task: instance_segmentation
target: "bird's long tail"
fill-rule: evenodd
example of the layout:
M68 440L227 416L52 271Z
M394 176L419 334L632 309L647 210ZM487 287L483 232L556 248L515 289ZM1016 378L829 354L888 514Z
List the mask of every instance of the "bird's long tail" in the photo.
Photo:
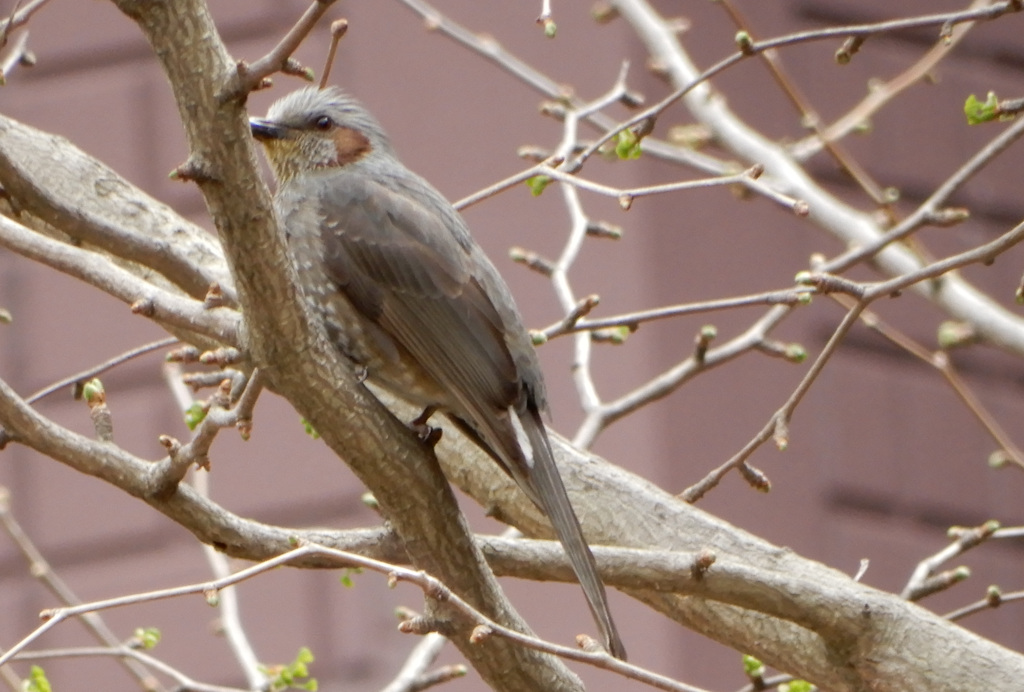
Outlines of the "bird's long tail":
M531 407L519 417L533 452L533 461L530 477L536 497L552 525L569 558L593 615L610 653L621 660L627 659L625 649L610 613L605 588L598 574L595 559L587 543L556 466L544 425L537 410Z

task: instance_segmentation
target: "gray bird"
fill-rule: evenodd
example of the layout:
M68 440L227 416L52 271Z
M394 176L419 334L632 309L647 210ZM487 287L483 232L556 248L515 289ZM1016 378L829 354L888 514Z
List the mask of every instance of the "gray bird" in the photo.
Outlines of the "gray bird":
M272 105L265 119L251 119L252 134L262 143L278 182L275 204L305 294L324 321L329 336L344 355L363 368L371 380L425 410L424 420L435 409L443 412L493 457L551 522L570 559L609 652L624 660L625 650L610 615L604 587L558 472L541 415L546 406L544 385L536 353L506 284L471 236L463 218L434 187L400 163L379 123L357 102L339 90L307 88L289 94Z

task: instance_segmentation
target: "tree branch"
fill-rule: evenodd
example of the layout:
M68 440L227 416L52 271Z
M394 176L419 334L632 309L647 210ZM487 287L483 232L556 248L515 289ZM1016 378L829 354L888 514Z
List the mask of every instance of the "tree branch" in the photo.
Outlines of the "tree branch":
M869 245L880 237L881 231L872 217L847 205L818 186L782 146L768 139L740 120L728 107L724 99L718 98L706 82L689 90L683 98L688 109L713 132L717 141L746 161L764 164L766 172L787 194L807 202L810 210L809 219L848 245ZM1024 356L1024 320L1010 312L958 276L944 277L943 291L934 292L922 284L914 288L953 317L976 325L980 337L989 343ZM617 0L613 3L635 30L654 58L665 64L672 82L680 88L693 83L701 74L665 22L645 0ZM833 31L807 32L790 36L793 41L828 36L847 36L932 23L938 25L951 16L962 22L995 17L1012 10L1013 3L1004 2L990 7L943 15L837 29ZM879 251L873 260L880 270L893 277L911 273L921 268L923 261L903 245L891 245ZM776 45L778 41L758 42L760 49Z
M0 114L0 184L19 212L26 211L82 243L96 247L115 257L142 265L161 274L187 294L201 301L212 283L218 283L225 293L228 307L236 303L231 278L223 261L223 254L210 234L183 218L167 206L150 197L101 162L86 154L62 137L43 132Z
M97 253L60 242L33 231L5 216L0 216L0 245L29 258L93 285L129 305L135 313L150 317L170 330L178 332L184 340L195 340L195 334L225 344L237 345L238 314L229 308L206 309L202 303L165 290L116 265L110 260Z

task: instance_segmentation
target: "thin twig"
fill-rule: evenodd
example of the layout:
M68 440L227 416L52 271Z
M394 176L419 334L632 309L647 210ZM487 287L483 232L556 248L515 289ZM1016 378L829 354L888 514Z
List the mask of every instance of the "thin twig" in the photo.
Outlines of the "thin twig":
M201 583L155 590L76 605L54 608L43 611L39 616L46 621L0 657L0 665L6 663L45 633L64 621L87 613L188 595L203 594L212 597L221 589L241 582L285 564L297 557L307 554L308 550L298 549L272 558L223 578Z
M575 108L582 105L582 100L566 92L564 86L506 50L489 35L474 33L441 13L423 0L400 0L400 2L423 19L429 30L436 31L493 63L536 91L548 97L565 101ZM653 155L715 175L725 174L734 166L703 153L678 147L648 136L645 141L645 150ZM604 131L619 127L619 122L599 112L592 112L584 119Z
M203 594L209 599L217 596L221 590L299 559L315 556L333 559L341 566L359 567L387 575L392 581L406 581L416 585L430 598L442 600L476 622L474 637L500 636L530 648L611 671L660 689L672 692L701 692L705 691L622 661L599 649L582 650L555 644L503 627L479 612L438 580L422 571L398 566L356 554L333 549L318 544L304 543L295 549L225 577L208 582L169 588L43 611L40 616L47 620L0 657L0 666L18 656L44 633L64 621L86 613L187 595ZM431 625L426 622L405 621L400 627L401 631L414 632ZM94 651L111 651L106 648ZM693 570L683 570L690 575Z
M436 632L432 632L424 636L416 645L395 677L381 692L410 692L423 689L422 679L427 673L429 667L433 665L447 641L446 637Z
M24 682L15 672L10 665L5 665L0 668L0 677L11 691L12 692L24 692Z
M198 426L192 439L184 445L167 435L160 436L160 441L168 451L168 456L157 464L154 473L159 492L169 492L181 482L190 468L210 468L209 451L218 433L224 428L237 426L243 438L247 438L251 422L252 409L262 388L262 379L255 373L247 381L238 401L232 406L233 383L230 376L223 376L217 391L207 403L205 414Z
M886 202L883 189L870 177L868 172L837 142L822 137L821 117L784 70L777 49L763 51L759 56L767 67L769 72L801 116L801 122L819 136L819 140L833 158L871 198L877 204L882 204ZM748 30L746 21L731 0L721 0L717 4L725 10L739 30Z
M19 34L14 43L8 50L0 61L0 85L5 84L7 76L18 65L28 61L27 55L27 41L29 32L26 30Z
M794 144L791 148L792 155L799 160L806 160L830 142L838 141L873 118L878 111L905 90L931 75L937 65L968 33L976 24L975 20L953 24L950 33L944 36L916 62L894 78L881 84L873 84L865 98L831 125L816 130L814 134ZM974 0L968 10L990 7L993 3L989 0Z
M687 99L686 105L698 120L710 129L722 147L766 165L766 170L792 193L806 199L812 208L811 221L849 245L862 245L874 241L881 232L878 220L870 215L854 209L827 193L789 155L783 147L745 124L730 111L723 99L717 98L706 85ZM989 343L1019 355L1024 353L1024 321L956 274L943 279L941 291L935 291L930 283L915 287L917 291L956 318L972 321L977 328L979 336ZM673 34L666 21L646 3L622 1L617 6L621 14L634 28L655 59L663 62L676 85L688 84L699 76L700 72ZM877 254L875 260L880 270L892 276L914 271L925 263L920 256L900 245L894 245ZM996 14L1020 10L1021 2L1000 3L995 9ZM960 15L960 19L976 19L976 13Z
M267 676L260 670L259 659L242 623L237 590L232 587L221 589L218 604L221 628L234 655L252 690L264 689L267 683ZM196 402L182 380L182 369L179 363L166 363L164 370L164 378L180 410L187 410ZM247 382L242 394L235 406L236 418L251 419L252 408L262 387L255 371ZM202 546L204 556L215 579L226 579L231 573L228 557L205 542ZM194 472L191 477L191 484L202 497L210 498L210 474Z
M422 571L398 567L370 559L352 555L318 546L308 547L353 563L365 568L387 574L392 581L408 581L420 587L428 596L442 600L473 619L477 624L473 636L483 638L497 635L531 648L567 659L585 663L626 676L656 688L673 692L705 692L700 689L657 674L615 658L603 650L582 650L550 643L533 636L526 635L501 625L483 615L439 581ZM399 630L410 632L416 631L421 624L406 621Z
M635 328L642 323L682 316L760 305L796 305L805 303L815 289L808 287L801 287L796 289L773 291L745 296L712 300L689 304L650 309L603 318L578 319L567 323L563 320L539 331L548 339L569 333L623 326Z
M190 692L251 692L254 688L237 688L203 683L194 680L170 665L140 650L125 646L118 646L109 648L89 647L79 647L62 649L27 651L20 653L15 659L26 661L81 657L107 657L112 656L128 659L133 663L159 671L171 678L178 684L177 690L186 690Z
M331 41L328 53L319 85L320 90L326 88L340 41L347 32L348 26L348 21L344 18L333 21L330 27L331 35Z
M262 85L265 79L276 72L282 71L303 76L309 76L305 70L291 60L291 56L312 30L335 0L315 0L304 14L281 40L268 54L251 64L239 63L237 67L237 78L228 91L218 97L221 101L227 101L242 98Z
M839 273L867 258L872 257L888 245L905 238L923 225L929 223L951 195L1024 134L1024 119L1018 119L963 164L945 181L910 215L894 227L871 242L851 249L823 264L820 269L827 272Z
M536 176L543 170L547 170L547 165L553 163L552 158L545 162L519 172L456 201L453 205L457 210L463 210L475 204L498 194Z
M164 348L170 348L181 341L175 337L170 337L143 345L125 352L105 362L58 381L34 393L26 399L26 403L33 403L55 392L80 383L97 376L109 370L133 359Z
M966 407L985 429L1007 456L1007 460L1024 470L1024 454L959 374L953 364L948 351L931 351L893 327L887 324L873 312L865 310L860 317L864 324L918 359L939 371ZM832 295L830 297L848 309L852 306L852 300L846 296Z
M602 430L636 410L668 395L698 375L725 364L757 347L767 336L793 310L791 306L780 305L772 308L750 326L746 331L716 347L709 348L701 360L691 356L616 399L605 404L588 413L573 439L573 444L585 448L593 442Z
M980 526L967 530L960 530L957 534L955 540L937 553L919 562L901 593L901 597L910 600L918 600L919 596L915 595L930 576L934 574L945 563L993 537L999 527L997 522L988 522Z
M690 181L684 181L631 188L617 188L590 181L573 174L564 172L560 169L542 166L538 172L560 182L566 183L587 191L601 194L619 199L627 198L631 199L645 196L728 185L743 184L759 169L754 167L743 172ZM790 197L785 204L791 207L797 202ZM786 199L783 195L776 199Z
M986 261L1024 240L1024 222L995 240L973 249L925 266L916 271L885 281L868 284L852 284L860 291L860 298L846 314L807 373L787 400L771 417L766 425L734 456L699 482L682 493L680 498L693 503L714 486L727 472L743 463L762 445L774 436L778 445L784 448L788 442L788 425L793 413L808 390L834 354L850 329L870 303L880 298L892 295L916 283L932 279L969 264Z
M28 22L32 15L44 6L50 0L31 0L6 19L0 22L0 34L5 36L10 34L10 32Z
M1004 594L999 594L998 600L994 603L992 599L984 599L945 614L944 618L951 621L956 621L973 614L994 608L1012 602L1024 602L1024 591L1017 591Z

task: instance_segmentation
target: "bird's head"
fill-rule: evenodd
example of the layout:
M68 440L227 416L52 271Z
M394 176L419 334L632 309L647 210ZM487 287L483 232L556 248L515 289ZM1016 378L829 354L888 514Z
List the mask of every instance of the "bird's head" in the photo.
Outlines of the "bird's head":
M290 93L274 103L270 108L265 119L250 118L252 135L262 143L277 179L282 183L302 174L340 168L360 161L375 151L390 151L390 144L379 124L362 105L337 88L318 89L311 87Z

